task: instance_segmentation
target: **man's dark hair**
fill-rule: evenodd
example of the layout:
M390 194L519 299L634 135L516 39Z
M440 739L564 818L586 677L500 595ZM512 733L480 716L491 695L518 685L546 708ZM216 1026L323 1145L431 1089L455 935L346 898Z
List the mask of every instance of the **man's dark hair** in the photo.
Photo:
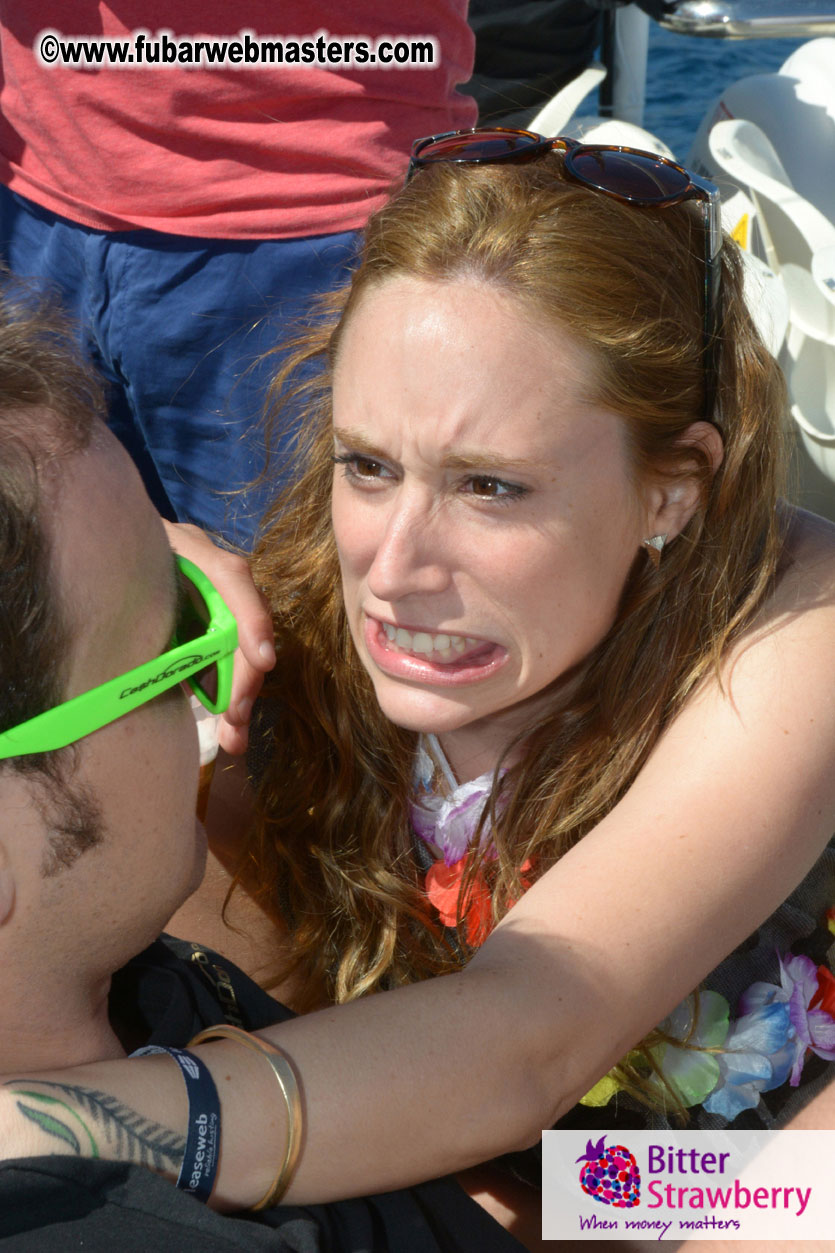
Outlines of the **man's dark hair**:
M63 700L73 638L68 616L53 574L48 513L55 500L62 459L89 446L104 408L102 385L77 348L72 327L55 306L5 274L0 276L0 731L14 727ZM81 789L69 787L71 749L10 759L0 766L33 776L39 784L38 804L52 829L52 855L44 872L51 873L98 839L93 802Z

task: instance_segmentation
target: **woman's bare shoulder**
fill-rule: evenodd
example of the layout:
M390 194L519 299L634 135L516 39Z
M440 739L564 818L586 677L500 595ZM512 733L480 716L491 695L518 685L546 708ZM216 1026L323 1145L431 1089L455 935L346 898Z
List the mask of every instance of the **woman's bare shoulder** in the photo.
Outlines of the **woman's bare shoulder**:
M748 705L750 718L755 721L755 712L785 706L790 709L829 710L835 675L835 525L805 511L793 510L787 514L784 547L775 583L753 619L742 629L726 650L719 672L709 672L687 703L691 710L717 701L720 706L728 699L739 711Z
M726 654L725 668L736 668L744 658L744 665L756 664L755 658L770 651L756 647L768 641L789 644L794 640L799 647L811 647L813 652L806 657L807 662L816 653L835 658L835 524L805 511L793 509L787 513L784 545L774 585L752 622L742 631Z
M807 600L811 608L815 603L831 604L835 594L835 523L803 510L795 509L788 515L784 554L780 575L775 590L775 604L781 608L789 608L793 600L799 607Z

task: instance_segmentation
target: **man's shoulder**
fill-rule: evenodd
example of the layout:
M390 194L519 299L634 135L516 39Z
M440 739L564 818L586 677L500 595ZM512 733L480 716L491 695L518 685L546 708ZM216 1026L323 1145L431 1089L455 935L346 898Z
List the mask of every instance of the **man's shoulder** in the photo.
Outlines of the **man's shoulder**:
M140 1042L182 1047L204 1027L224 1022L252 1030L293 1017L292 1011L277 1002L230 961L206 946L164 935L134 958L114 976L110 995L111 1017L126 1026L127 1036Z
M155 949L163 949L184 973L189 982L196 982L207 988L223 1012L224 1020L250 1030L294 1017L293 1012L269 995L234 963L207 946L164 934L158 940Z

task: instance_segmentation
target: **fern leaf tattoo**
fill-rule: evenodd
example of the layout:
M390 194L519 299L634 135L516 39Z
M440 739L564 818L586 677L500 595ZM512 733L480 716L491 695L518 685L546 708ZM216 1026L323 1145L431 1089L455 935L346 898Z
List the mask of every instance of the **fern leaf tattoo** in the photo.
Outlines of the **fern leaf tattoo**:
M70 1146L76 1156L81 1156L81 1145L77 1137L67 1125L51 1115L23 1104L18 1100L17 1107L24 1116L38 1125L42 1131L63 1141Z
M84 1153L82 1142L71 1124L80 1124L89 1146L84 1155L95 1157L102 1156L98 1141L90 1127L96 1128L104 1138L117 1159L146 1166L158 1170L177 1171L185 1151L185 1139L174 1131L146 1118L110 1094L76 1085L51 1081L26 1079L5 1081L4 1087L23 1082L61 1093L65 1099L29 1088L16 1090L17 1095L49 1107L48 1111L17 1103L22 1114L41 1127L45 1133L61 1141L77 1154Z

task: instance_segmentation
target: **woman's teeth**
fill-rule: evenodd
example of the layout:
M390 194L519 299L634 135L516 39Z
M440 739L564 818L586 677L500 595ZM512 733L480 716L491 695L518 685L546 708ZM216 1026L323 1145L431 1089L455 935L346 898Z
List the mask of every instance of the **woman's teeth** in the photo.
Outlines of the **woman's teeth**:
M467 652L483 644L483 640L447 633L431 634L423 631L411 632L402 628L395 628L392 624L382 623L384 632L388 640L400 651L431 657L442 662L452 662Z

